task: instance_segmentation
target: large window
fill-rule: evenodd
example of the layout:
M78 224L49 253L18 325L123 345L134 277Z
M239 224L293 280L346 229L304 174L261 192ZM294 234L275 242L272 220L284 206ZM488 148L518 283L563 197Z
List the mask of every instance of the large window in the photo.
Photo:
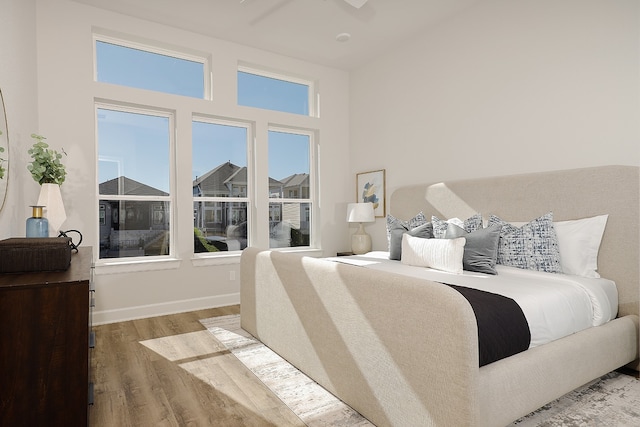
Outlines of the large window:
M203 58L192 57L174 52L162 53L127 46L124 42L96 40L96 81L105 82L131 87L199 98L204 98L206 94L205 63Z
M241 105L305 115L311 115L311 103L313 86L310 82L299 79L287 78L276 74L259 71L244 67L240 67L237 73L237 90L238 104Z
M250 134L249 126L239 123L201 118L193 119L192 130L192 170L194 206L194 253L243 250L250 243L248 209L250 197L250 185L252 173L247 167L247 150Z
M269 133L269 214L270 248L309 246L311 234L312 191L311 160L311 135L306 133L272 129Z
M317 115L314 80L242 65L234 70L218 70L211 74L214 55L150 46L97 33L94 38L95 107L97 128L98 227L102 264L119 264L107 260L125 257L132 264L144 259L168 261L188 252L194 254L198 265L216 264L213 259L236 254L251 245L275 248L310 247L317 243L312 225L315 220L317 179L315 130L312 117ZM212 90L217 86L232 84L229 72L237 72L237 98L227 90ZM222 82L211 81L213 74L226 80ZM228 67L230 62L220 61L220 67ZM101 82L120 86L117 90ZM211 93L220 94L213 103ZM255 108L238 108L238 104Z
M99 208L100 258L114 258L170 255L171 206L171 163L173 116L159 112L107 105L97 105Z

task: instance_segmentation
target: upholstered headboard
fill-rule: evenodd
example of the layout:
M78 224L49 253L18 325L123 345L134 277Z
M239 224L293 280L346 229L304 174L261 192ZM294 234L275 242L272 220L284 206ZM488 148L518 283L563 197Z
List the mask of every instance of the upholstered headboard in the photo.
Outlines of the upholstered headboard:
M616 281L619 294L619 316L639 313L640 288L639 168L634 166L604 166L587 168L456 181L401 187L393 192L390 199L390 214L402 219L411 218L421 211L429 218L433 214L443 218L459 217L463 219L479 212L486 218L493 213L508 221L528 221L553 210L554 221L576 219L605 214L609 215L598 258L598 270L601 276Z

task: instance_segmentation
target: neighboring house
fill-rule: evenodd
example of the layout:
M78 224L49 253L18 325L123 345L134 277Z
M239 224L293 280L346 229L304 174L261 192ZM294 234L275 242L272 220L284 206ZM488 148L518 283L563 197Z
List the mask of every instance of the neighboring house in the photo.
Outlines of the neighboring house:
M283 198L300 198L305 199L309 198L309 175L305 173L300 174L294 174L281 180L282 184L282 189L281 193Z
M310 218L310 210L307 204L302 203L300 204L278 204L274 206L279 210L278 214L278 218L282 217L282 221L286 223L292 228L299 230L304 234L308 235ZM310 194L309 175L305 173L300 174L294 174L282 179L281 182L280 197L287 199L308 199Z
M138 255L147 247L166 235L169 229L170 216L169 211L169 203L164 201L114 200L104 200L104 196L168 196L168 193L126 177L122 176L99 184L99 192L102 198L99 203L100 235L101 258L123 256L123 251L135 248L136 253L131 252L130 256ZM163 249L157 249L162 253Z
M293 204L281 203L280 199L309 199L309 174L303 173L289 176L281 180L269 177L269 192L271 200L269 212L270 218L270 232L273 238L282 227L299 230L304 234L308 235L309 225L309 208L307 204ZM245 202L233 201L213 201L211 202L194 202L194 226L202 231L206 237L216 236L227 237L229 227L234 227L247 221L246 206ZM216 167L193 181L193 197L246 197L248 179L246 167L237 166L229 161Z
M247 168L238 166L228 161L216 167L193 181L193 197L238 197L243 198L247 197ZM194 202L194 225L206 234L222 235L226 231L226 227L230 225L236 225L246 221L246 202Z

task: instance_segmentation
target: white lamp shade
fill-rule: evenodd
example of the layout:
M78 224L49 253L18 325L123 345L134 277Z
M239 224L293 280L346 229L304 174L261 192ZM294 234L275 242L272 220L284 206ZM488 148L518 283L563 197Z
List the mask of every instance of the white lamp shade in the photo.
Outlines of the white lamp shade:
M375 215L373 205L372 203L349 203L347 207L347 221L351 223L358 223L375 222Z

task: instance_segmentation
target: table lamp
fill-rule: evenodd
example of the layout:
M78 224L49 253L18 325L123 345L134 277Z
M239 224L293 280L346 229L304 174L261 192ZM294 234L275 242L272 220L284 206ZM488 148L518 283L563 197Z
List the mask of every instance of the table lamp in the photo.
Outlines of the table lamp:
M355 254L363 254L371 251L372 245L371 240L371 236L365 232L363 223L375 222L375 217L373 205L372 203L349 203L347 207L347 221L350 223L359 223L359 229L353 234L351 239L352 251Z

